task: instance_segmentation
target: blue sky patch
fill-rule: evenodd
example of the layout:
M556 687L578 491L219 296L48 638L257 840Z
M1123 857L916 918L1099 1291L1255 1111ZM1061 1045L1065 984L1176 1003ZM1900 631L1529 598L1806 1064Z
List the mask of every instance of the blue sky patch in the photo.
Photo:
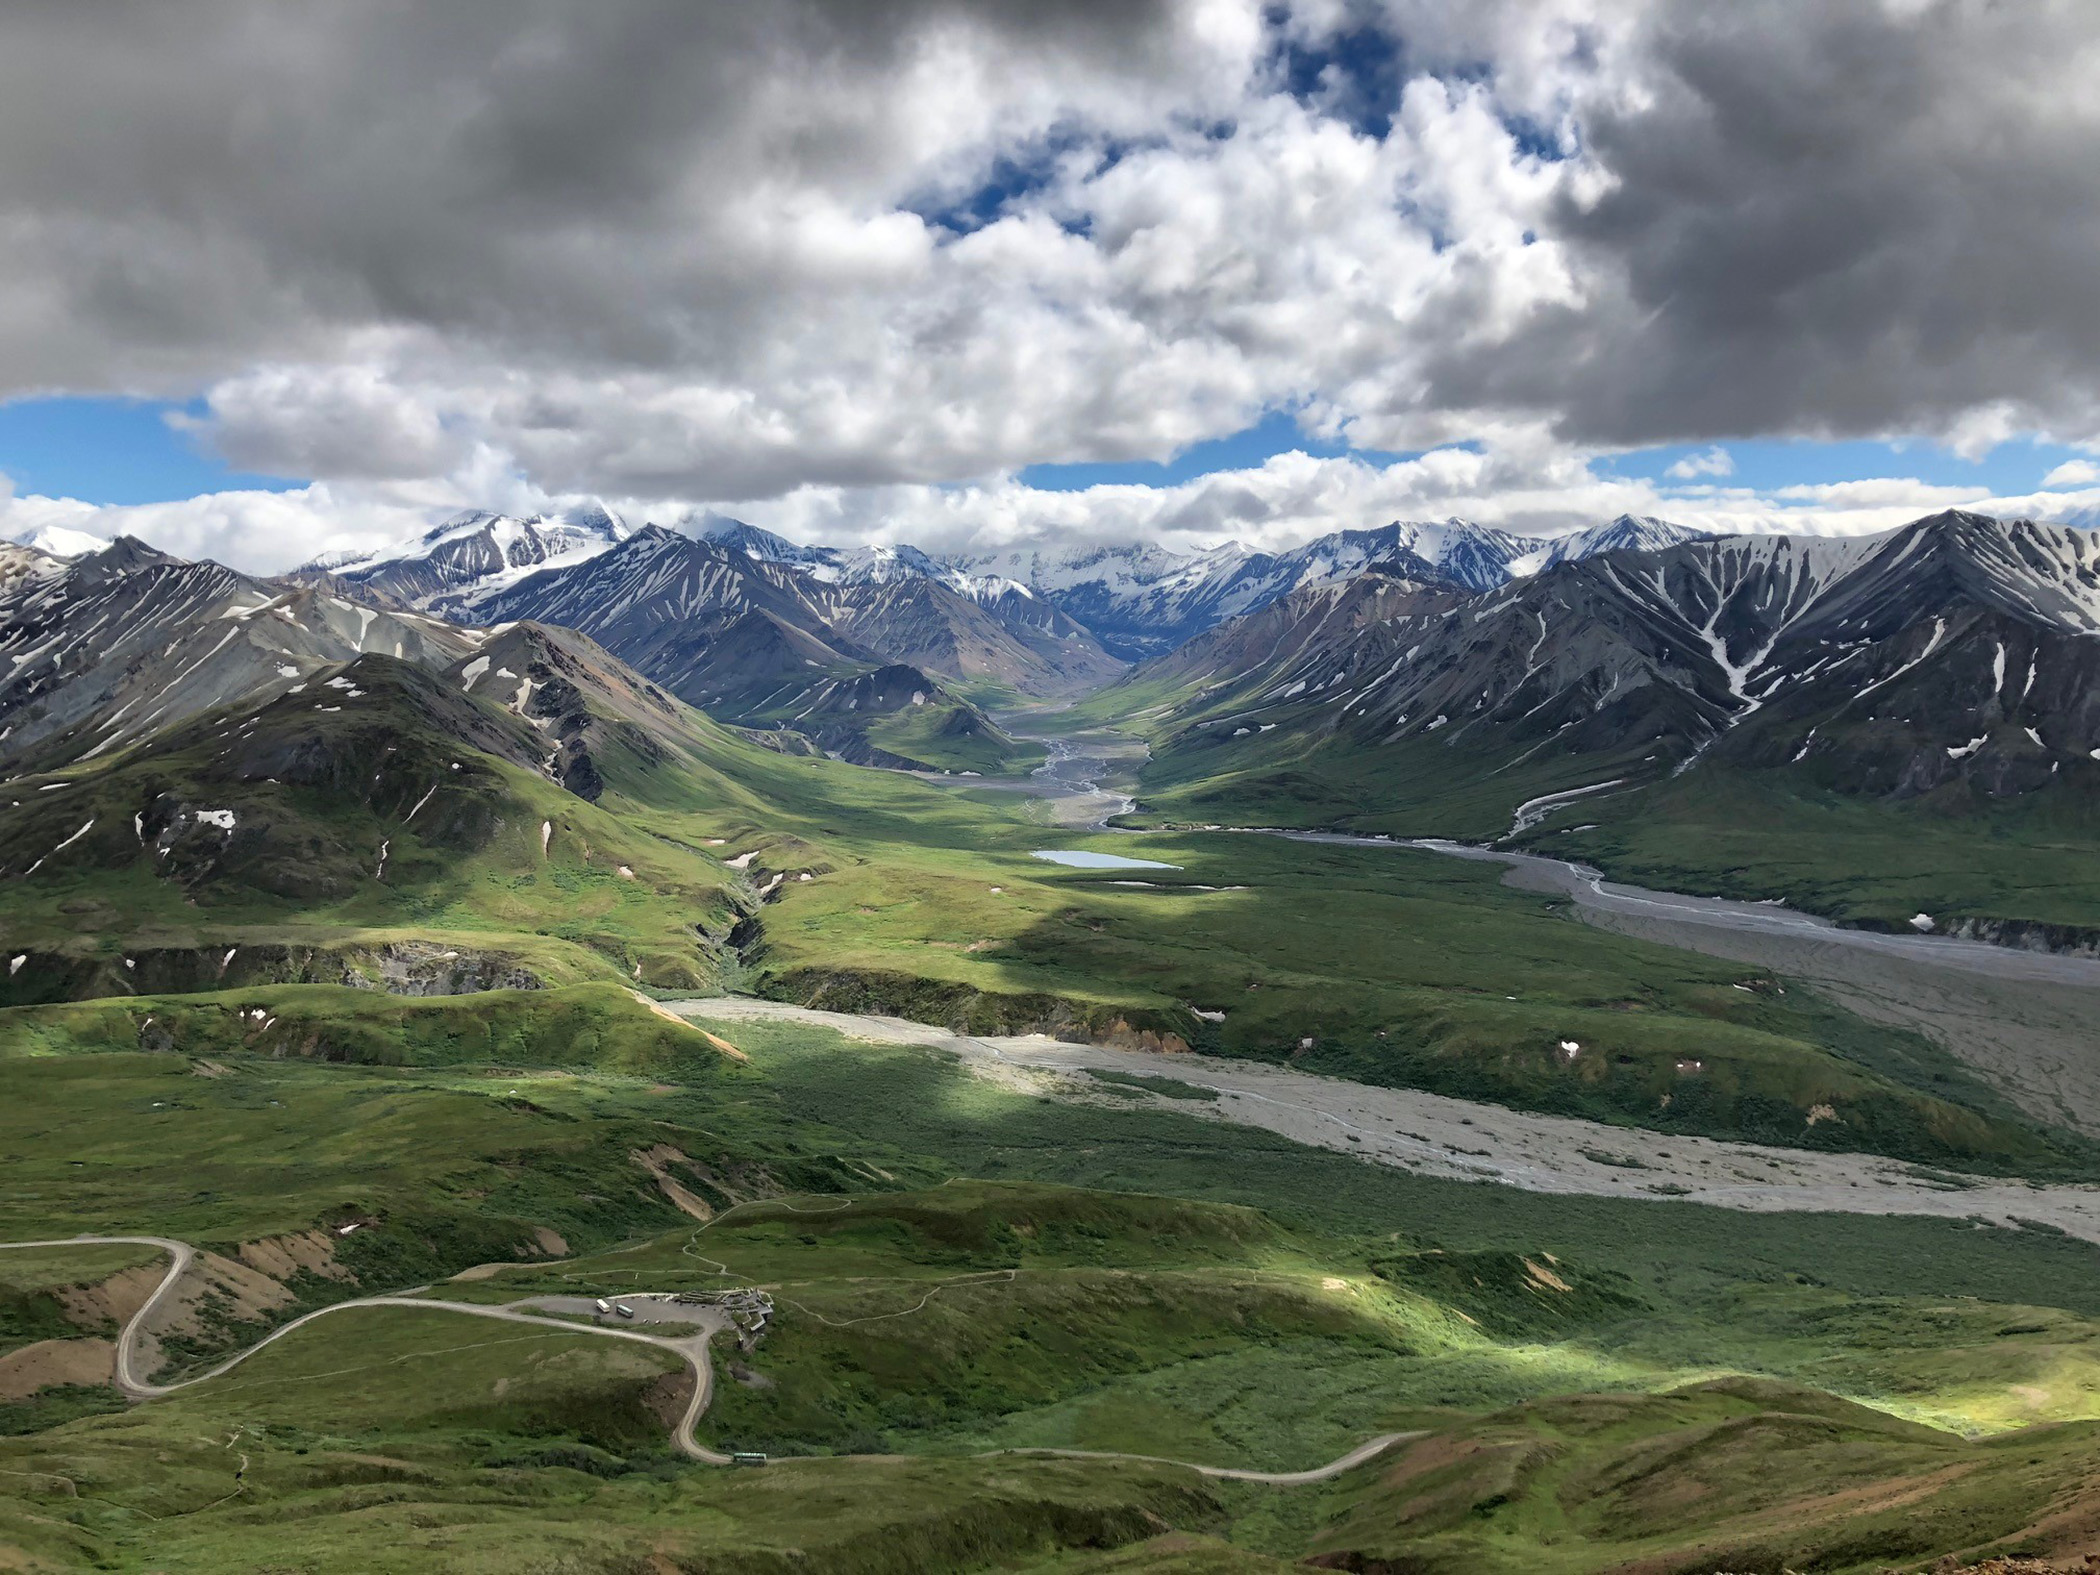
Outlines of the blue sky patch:
M61 396L0 403L0 472L11 479L16 493L72 498L99 505L127 505L173 501L204 493L232 490L286 490L304 483L236 471L168 423L171 412L202 413L202 406L109 397Z
M2087 457L2064 445L2023 440L2001 444L1980 460L1967 460L1928 441L1757 439L1719 443L1733 462L1732 474L1673 477L1668 472L1678 462L1708 453L1716 445L1708 443L1661 446L1597 460L1592 467L1602 475L1647 479L1666 487L1706 484L1772 493L1789 486L1831 484L1886 477L1913 479L1933 485L1982 487L1997 495L2020 495L2040 489L2044 475L2066 460Z
M1315 106L1343 121L1354 131L1383 141L1390 131L1405 80L1406 66L1404 46L1397 37L1368 22L1328 36L1319 47L1311 47L1285 36L1278 39L1274 67L1285 89L1305 105Z
M1345 444L1323 442L1305 435L1290 412L1276 411L1265 416L1259 423L1228 436L1195 444L1166 462L1144 461L1086 462L1029 466L1017 476L1024 485L1048 491L1078 491L1098 485L1172 486L1213 472L1256 468L1274 455L1297 451L1320 457L1351 455L1373 465L1383 465L1402 456L1352 449Z

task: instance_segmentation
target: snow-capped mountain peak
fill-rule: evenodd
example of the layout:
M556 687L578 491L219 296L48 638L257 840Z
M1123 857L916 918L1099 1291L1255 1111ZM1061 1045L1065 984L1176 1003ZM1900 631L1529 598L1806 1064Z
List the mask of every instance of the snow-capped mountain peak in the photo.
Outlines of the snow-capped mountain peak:
M739 552L756 561L806 565L821 561L821 549L806 548L774 533L732 518L715 515L688 522L687 531L698 539Z
M20 532L9 538L14 544L30 548L49 557L70 561L102 551L112 544L109 539L60 525L47 525Z
M1659 551L1701 538L1704 533L1659 518L1624 514L1605 524L1586 528L1553 540L1546 549L1541 568L1619 551Z
M450 517L418 536L378 551L355 555L333 554L311 561L294 572L294 578L327 574L347 583L412 605L464 611L531 574L546 568L584 562L629 538L634 532L625 521L598 503L587 503L553 515L519 517L471 509Z

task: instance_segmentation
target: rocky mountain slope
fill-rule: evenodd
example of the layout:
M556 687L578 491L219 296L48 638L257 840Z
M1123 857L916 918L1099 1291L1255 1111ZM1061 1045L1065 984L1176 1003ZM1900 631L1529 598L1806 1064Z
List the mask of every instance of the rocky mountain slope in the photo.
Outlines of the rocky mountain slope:
M215 563L182 561L128 537L61 567L48 560L0 583L0 760L92 758L202 712L238 699L301 692L325 670L367 652L381 652L421 665L441 665L472 651L484 637L433 616L354 603L324 587L258 580Z
M645 770L661 765L678 750L703 751L708 743L695 713L577 631L522 621L492 632L474 654L451 663L445 675L461 688L540 732L531 763L576 796L596 803L606 789L606 771L624 760Z
M1078 681L1057 671L1054 646L1041 654L1009 634L979 606L923 578L851 586L815 579L789 564L753 557L742 547L647 526L608 552L542 571L480 600L480 614L500 624L520 619L579 629L670 693L726 721L779 734L784 729L856 763L920 769L998 769L1033 758L952 687L957 680L1052 686ZM955 734L996 746L989 757L978 746L953 756L925 736L919 752L873 744L868 735L900 707L929 707L954 721Z
M961 595L933 578L914 576L878 582L830 587L816 597L830 626L861 646L950 679L1004 688L1032 697L1066 698L1091 691L1121 675L1125 664L1110 656L1082 625L1018 586L1011 586L983 601Z
M2006 797L2062 783L2100 792L2100 537L2076 529L1949 512L1875 538L1736 537L1576 558L1482 595L1392 572L1305 587L1262 612L1221 627L1132 675L1133 692L1175 695L1164 747L1188 770L1207 751L1220 771L1260 771L1262 756L1305 762L1328 748L1465 776L1461 760L1507 776L1514 797L1546 767L1577 785L1659 779L1710 762L1787 769L1833 791L1872 798Z
M924 576L856 583L814 578L793 565L753 557L742 548L649 526L612 550L575 565L544 570L481 602L481 614L499 622L522 618L578 628L679 697L725 720L761 727L784 726L824 737L825 748L868 763L944 766L940 758L902 757L865 744L866 727L900 695L921 697L913 705L972 711L966 730L981 740L1004 737L954 686L979 683L1028 694L1066 694L1096 686L1121 669L1079 630L1053 618L1047 624L1016 619L1024 633L1016 635L983 606ZM912 674L858 687L860 679L896 668ZM844 696L855 700L850 719L838 713Z
M1083 626L1013 580L967 573L911 547L808 548L739 521L713 517L677 530L651 525L633 552L616 551L638 534L604 509L590 508L551 519L518 519L479 513L461 515L418 539L356 561L318 560L297 572L302 581L327 577L352 594L440 613L464 624L487 624L523 616L587 629L668 682L681 682L696 653L671 651L659 626L673 618L706 635L747 612L762 611L829 648L831 657L804 650L823 665L904 663L921 667L936 679L986 683L1029 695L1066 697L1105 684L1122 670Z

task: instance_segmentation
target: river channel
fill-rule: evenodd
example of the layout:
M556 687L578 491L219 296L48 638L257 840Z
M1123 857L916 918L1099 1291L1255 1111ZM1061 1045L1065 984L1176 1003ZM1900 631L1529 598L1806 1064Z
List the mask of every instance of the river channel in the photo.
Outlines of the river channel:
M2031 1116L2100 1136L2100 960L1924 934L1893 934L1849 928L1772 902L1750 903L1653 890L1609 881L1596 869L1555 859L1434 839L1407 840L1272 828L1220 828L1407 856L1422 854L1507 864L1506 884L1565 898L1582 920L1629 936L1754 965L1813 984L1821 994L1871 1021L1921 1032L1980 1073ZM1103 730L1058 730L1055 712L1004 720L1016 731L1044 743L1051 759L1032 776L1000 785L1043 799L1057 825L1099 831L1135 804L1131 794L1146 752L1142 741Z

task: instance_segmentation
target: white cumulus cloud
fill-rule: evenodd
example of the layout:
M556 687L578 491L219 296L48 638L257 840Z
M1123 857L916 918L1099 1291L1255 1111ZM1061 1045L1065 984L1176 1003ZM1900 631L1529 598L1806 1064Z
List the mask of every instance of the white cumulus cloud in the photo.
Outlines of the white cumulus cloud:
M1726 448L1717 445L1702 452L1687 455L1668 467L1667 474L1674 479L1689 481L1705 477L1724 478L1733 475L1736 467L1733 457Z
M1665 479L1717 489L1697 507L1729 509L1727 443L1762 437L1930 437L1967 456L2028 434L2083 444L2100 432L2100 310L2090 286L2100 119L2087 111L2100 36L2077 5L1799 5L1767 0L1079 0L455 0L447 6L112 0L15 8L0 63L0 397L113 392L198 400L190 431L237 465L310 484L127 515L230 557L302 555L426 506L594 495L916 529L959 525L948 495L1002 520L1281 532L1418 497L1509 519L1548 518L1643 491L1590 473L1595 455L1665 443L1696 450ZM1167 458L1279 411L1364 452L1441 455L1421 470L1286 464L1091 512L998 479L1033 464Z

